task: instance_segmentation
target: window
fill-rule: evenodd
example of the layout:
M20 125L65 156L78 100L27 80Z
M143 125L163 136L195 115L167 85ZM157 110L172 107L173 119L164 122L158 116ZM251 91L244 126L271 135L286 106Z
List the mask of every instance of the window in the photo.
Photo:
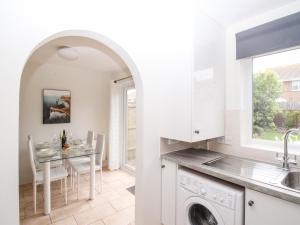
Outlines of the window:
M293 81L292 82L292 90L295 91L299 91L300 89L300 80L295 80Z
M252 139L276 142L282 142L284 134L288 129L300 127L300 48L279 53L253 58L252 97ZM291 137L292 141L300 143L300 139L297 135Z

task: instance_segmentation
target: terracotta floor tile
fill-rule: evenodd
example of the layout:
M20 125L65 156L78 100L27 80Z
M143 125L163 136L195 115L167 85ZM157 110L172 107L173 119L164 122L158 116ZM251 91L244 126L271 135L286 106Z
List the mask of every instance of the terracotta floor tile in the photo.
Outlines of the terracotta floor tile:
M28 218L36 216L43 216L43 206L41 205L37 205L36 214L34 214L34 212L33 205L32 205L25 207L24 212L24 218Z
M118 192L110 190L110 192L106 192L100 195L102 196L102 197L109 201L116 199L116 198L120 198L122 196L118 193L120 192Z
M118 211L135 205L135 198L132 196L124 196L126 197L122 197L114 199L110 201L111 205L117 210L118 210Z
M134 225L134 204L135 200L134 196L125 189L133 185L135 181L134 177L122 171L113 171L103 170L103 189L101 193L98 190L100 179L98 172L96 176L96 195L94 200L89 200L89 174L82 175L80 181L80 189L79 200L77 200L77 189L72 190L70 186L70 180L68 177L68 205L65 205L64 194L60 192L60 181L51 184L51 205L52 211L50 216L43 216L43 190L42 185L39 186L37 192L38 197L37 204L37 214L33 215L33 208L32 185L30 184L20 186L19 190L20 196L20 215L21 225L47 225L52 223L58 225L82 225L80 224L99 225L113 224L120 225L124 224L120 220L128 222L126 225Z
M134 221L135 217L134 218L135 212L133 211L135 211L134 207L130 207L120 211L110 216L103 219L104 224L107 225L128 225L132 223Z
M111 215L115 213L116 212L114 208L109 204L108 203L104 203L104 204L99 205L96 207L78 214L74 216L76 221L78 225L87 225L102 219Z
M82 212L90 209L90 207L86 200L80 200L82 201L75 202L66 206L65 207L56 209L52 211L50 216L52 221L55 222L57 221L68 217Z
M98 196L96 196L95 199L91 200L88 201L88 202L91 207L95 207L99 205L101 205L105 203L109 203L107 202L109 201L100 195Z
M58 225L77 225L76 221L72 215L71 217L65 218L67 219L60 220L53 224Z
M51 221L49 216L36 216L34 217L29 218L22 220L21 221L20 225L47 225L51 224Z
M102 220L98 220L100 221L97 221L93 223L89 224L92 225L105 225L103 221Z

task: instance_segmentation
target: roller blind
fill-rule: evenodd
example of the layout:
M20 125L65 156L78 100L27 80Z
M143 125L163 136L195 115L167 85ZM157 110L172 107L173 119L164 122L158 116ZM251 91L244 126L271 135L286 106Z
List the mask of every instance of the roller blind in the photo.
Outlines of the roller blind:
M262 54L270 52L288 48L300 45L300 12L293 14L261 25L238 33L236 35L236 59L240 59Z

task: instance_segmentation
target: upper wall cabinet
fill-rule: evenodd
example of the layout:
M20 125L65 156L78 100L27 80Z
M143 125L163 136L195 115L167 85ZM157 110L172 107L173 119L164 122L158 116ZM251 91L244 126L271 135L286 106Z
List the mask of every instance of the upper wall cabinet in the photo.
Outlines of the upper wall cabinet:
M224 136L224 112L225 94L224 90L225 82L225 28L208 16L201 13L197 13L193 20L193 26L191 29L191 36L190 43L186 43L186 49L189 49L189 55L183 54L183 58L182 63L186 65L181 67L186 69L175 74L168 74L164 77L161 85L162 89L161 124L161 136L167 138L190 142L195 142L217 137Z
M225 33L224 28L209 17L200 13L197 17L194 54L194 70L192 73L192 81L191 94L192 102L191 106L192 110L191 129L191 141L199 141L217 137L224 136L224 123L225 93L224 89L225 85Z

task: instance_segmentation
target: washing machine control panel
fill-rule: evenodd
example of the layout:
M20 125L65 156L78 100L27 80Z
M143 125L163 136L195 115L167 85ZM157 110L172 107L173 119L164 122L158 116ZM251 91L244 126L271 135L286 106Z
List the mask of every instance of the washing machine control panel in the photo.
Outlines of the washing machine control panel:
M233 209L235 208L235 196L234 191L231 191L229 187L224 188L224 183L220 184L220 183L214 180L210 179L205 176L201 176L193 174L191 174L185 171L180 171L179 174L179 181L178 181L180 186L196 194L196 195L219 204L225 207L227 207Z

